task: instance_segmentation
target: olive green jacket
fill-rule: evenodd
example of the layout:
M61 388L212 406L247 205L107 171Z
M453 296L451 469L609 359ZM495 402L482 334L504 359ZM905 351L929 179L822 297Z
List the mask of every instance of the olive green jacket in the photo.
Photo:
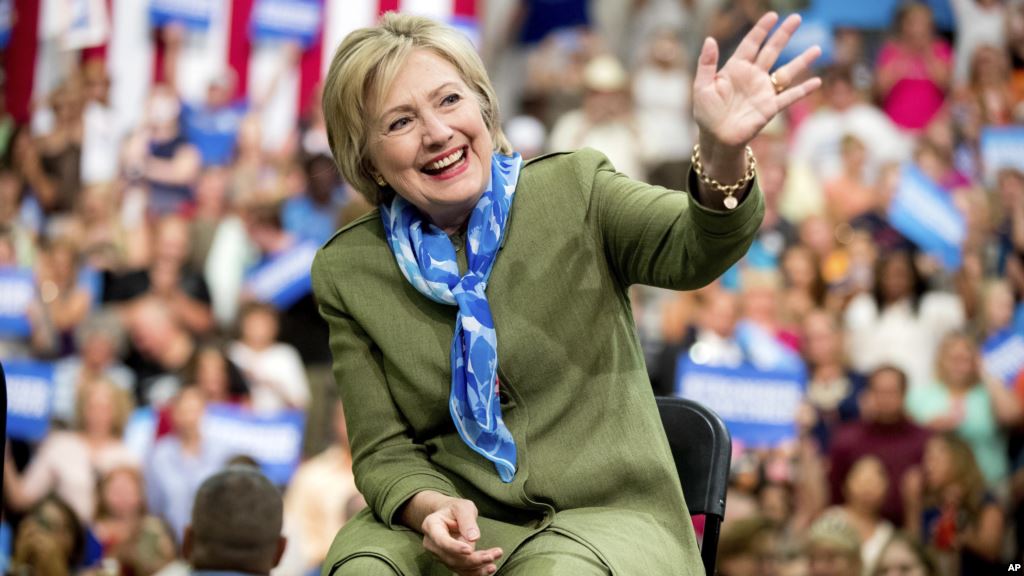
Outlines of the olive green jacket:
M712 282L746 252L763 218L763 198L757 186L734 212L717 212L698 205L689 195L636 182L616 172L604 156L592 149L542 157L523 166L505 238L486 289L496 327L503 419L517 443L518 467L513 483L502 483L493 465L467 447L456 433L449 411L450 349L457 308L436 303L417 292L403 277L390 250L377 210L339 231L319 252L312 267L314 289L329 328L335 376L346 411L357 484L372 511L341 531L324 570L357 553L379 556L406 575L436 573L429 556L409 557L419 551L419 536L398 524L399 509L413 494L426 489L473 500L480 512L482 537L478 547L502 546L506 557L531 534L543 529L558 530L593 549L616 574L703 574L693 531L647 375L626 289L635 282L686 291ZM464 249L459 251L460 266L465 269Z

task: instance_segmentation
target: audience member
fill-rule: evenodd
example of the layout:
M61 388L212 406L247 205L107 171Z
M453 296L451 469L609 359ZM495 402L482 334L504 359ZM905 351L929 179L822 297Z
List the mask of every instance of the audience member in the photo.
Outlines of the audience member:
M230 345L229 354L232 361L244 374L250 386L251 407L258 412L274 412L286 409L306 409L310 399L309 385L301 359L294 347L278 341L279 324L278 313L271 305L259 303L249 303L241 309L239 323L240 339Z
M859 397L866 384L863 376L851 370L845 363L842 334L838 323L832 315L827 312L816 310L806 315L802 327L803 357L808 367L807 401L814 410L816 423L814 427L814 434L822 449L827 451L833 432L841 423L855 420L860 416Z
M933 557L918 540L904 532L896 532L882 550L874 570L870 576L940 576L937 565Z
M1005 517L992 493L986 489L984 478L967 443L951 433L945 432L930 439L926 447L922 473L913 474L907 480L905 492L908 531L921 537L925 545L937 554L941 574L966 576L1004 570L1002 551L1005 523Z
M908 2L901 7L896 17L894 34L880 51L877 64L877 88L882 101L882 107L896 125L907 131L914 132L924 129L940 110L944 104L952 79L952 51L948 43L935 33L932 11L927 4L919 2Z
M109 471L100 479L98 487L98 503L96 516L91 526L92 533L101 545L103 558L115 558L121 555L123 546L137 537L143 521L147 516L144 480L138 467L119 467Z
M870 573L875 565L885 544L889 541L894 532L893 524L881 516L881 510L884 505L890 482L884 463L877 456L865 455L854 462L847 475L843 487L843 504L824 513L840 513L857 532L861 543L861 563L866 573Z
M173 417L174 432L156 441L146 468L146 490L150 511L169 522L177 539L183 535L196 492L202 482L216 472L226 461L230 455L225 453L221 447L202 441L201 420L206 406L201 392L196 387L186 387L179 392L173 403Z
M316 456L300 465L290 482L284 497L284 523L290 543L281 564L293 566L302 573L308 572L322 563L338 531L358 510L360 497L355 484L343 408L340 402L336 402L333 413L334 444Z
M135 373L119 361L125 347L124 329L116 315L109 310L95 312L87 317L77 328L74 335L77 354L61 360L55 364L52 418L73 425L75 408L80 389L88 382L100 378L108 379L120 389L134 397L135 391Z
M840 512L825 513L815 521L808 530L805 551L808 563L808 576L858 576L862 573L861 544L857 531Z
M199 486L192 509L191 522L186 529L183 542L183 555L193 568L193 575L198 576L230 573L258 575L268 575L277 564L285 550L286 540L282 533L282 501L280 491L257 470L246 466L232 466L210 477Z
M85 542L81 521L71 507L57 496L48 496L36 504L20 524L14 542L13 552L8 570L12 574L21 574L55 576L68 576L74 574L83 557Z
M555 124L551 132L548 146L551 151L576 149L590 146L604 151L617 170L635 179L644 180L646 173L643 162L643 151L646 138L654 135L642 135L631 105L630 84L628 73L613 55L600 55L588 62L583 72L584 98L581 108L565 113Z
M128 138L122 162L128 178L145 182L149 189L148 212L156 217L183 212L193 204L193 187L201 169L202 161L199 151L188 142L180 127L181 104L173 90L166 86L155 86L151 93L146 108L146 127Z
M933 382L912 388L907 396L907 410L917 422L936 432L954 432L968 443L989 486L996 486L1006 479L1008 471L1005 427L1019 422L1021 418L1021 406L1004 384L983 373L976 343L966 334L954 333L944 339L938 351L936 378Z
M907 473L922 462L925 444L929 436L927 431L910 421L904 408L907 391L906 377L899 369L889 366L876 369L870 376L861 400L861 419L840 426L834 435L829 451L830 468L828 477L833 503L841 503L844 481L855 462L865 456L876 456L885 466L891 489L887 491L882 515L896 525L902 525L904 520L903 499L899 489Z
M752 516L723 524L717 555L717 572L722 576L776 576L782 573L778 569L779 542L775 527L766 517Z
M853 368L861 372L868 372L883 364L892 364L899 367L905 372L912 388L931 381L937 351L941 340L952 331L963 328L966 320L962 301L954 294L927 290L926 282L909 252L887 252L880 256L874 276L873 292L859 294L850 303L844 314L844 322L847 333L847 351ZM905 346L906 342L914 342L912 347Z
M101 378L84 383L76 400L75 428L68 431L50 431L23 472L19 472L8 449L5 462L3 487L6 504L15 510L26 510L43 500L52 492L73 509L79 520L84 523L91 522L96 513L98 476L122 466L138 466L137 458L127 447L122 439L123 430L131 410L131 402L126 393L107 380Z

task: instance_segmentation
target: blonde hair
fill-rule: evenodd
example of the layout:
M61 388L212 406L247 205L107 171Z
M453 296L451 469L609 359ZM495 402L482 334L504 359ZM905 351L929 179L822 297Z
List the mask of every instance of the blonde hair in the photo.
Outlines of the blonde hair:
M341 175L374 206L390 199L393 190L377 185L372 175L368 155L369 120L380 106L386 93L407 57L417 49L429 50L452 64L477 98L483 119L491 135L495 150L505 154L513 152L511 146L501 130L498 101L481 59L466 37L452 28L427 18L405 14L386 13L377 27L359 29L349 34L336 51L325 79L322 102L329 144Z
M113 436L119 437L123 435L125 427L134 407L132 399L128 393L115 385L112 381L105 377L98 377L83 383L77 394L75 405L76 424L79 430L83 429L85 422L85 413L89 397L94 393L102 389L109 390L113 398L115 414L111 432Z

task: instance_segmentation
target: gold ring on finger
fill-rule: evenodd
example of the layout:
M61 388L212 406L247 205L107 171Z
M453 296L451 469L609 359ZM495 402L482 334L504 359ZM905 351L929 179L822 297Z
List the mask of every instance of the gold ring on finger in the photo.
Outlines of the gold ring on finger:
M777 95L785 90L785 86L781 83L775 73L771 73L769 76L769 79Z

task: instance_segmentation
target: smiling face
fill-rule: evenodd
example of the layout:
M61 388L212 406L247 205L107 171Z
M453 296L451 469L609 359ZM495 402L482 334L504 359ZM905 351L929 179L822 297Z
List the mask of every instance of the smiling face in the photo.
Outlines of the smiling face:
M383 99L380 110L371 122L369 149L372 168L400 195L418 208L436 225L452 233L466 220L489 181L492 140L483 118L477 97L451 63L429 50L415 50L405 61Z

